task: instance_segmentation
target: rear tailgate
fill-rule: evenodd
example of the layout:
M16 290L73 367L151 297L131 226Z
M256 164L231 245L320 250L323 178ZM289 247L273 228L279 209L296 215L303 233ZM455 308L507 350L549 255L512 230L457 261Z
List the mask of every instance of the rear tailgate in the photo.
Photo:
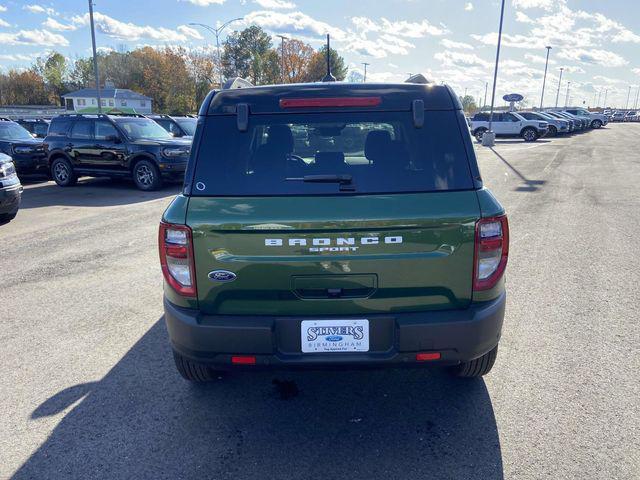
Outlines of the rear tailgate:
M193 231L198 298L201 311L206 314L283 315L360 314L464 308L471 302L475 223L480 214L475 191L450 191L395 195L332 196L324 197L237 197L191 197L186 221ZM217 270L231 271L236 277L232 282L219 282L208 275Z

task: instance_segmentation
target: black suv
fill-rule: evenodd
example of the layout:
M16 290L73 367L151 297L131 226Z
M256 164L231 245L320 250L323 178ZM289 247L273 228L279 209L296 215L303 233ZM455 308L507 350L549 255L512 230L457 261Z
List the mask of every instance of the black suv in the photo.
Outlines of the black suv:
M11 158L4 154L0 153L0 225L12 220L17 214L21 199L23 188L18 178Z
M49 120L37 118L35 119L18 119L16 122L24 128L36 138L44 139L47 134L50 122Z
M155 190L161 187L164 180L182 180L190 152L191 141L175 138L152 120L142 115L117 116L113 115L90 115L70 114L54 118L44 142L52 177L59 186L70 186L75 184L79 176L131 177L138 188L147 191Z
M0 152L12 157L16 169L18 174L29 173L35 173L41 171L47 172L47 165L46 156L43 149L42 140L34 138L29 132L17 123L11 120L4 118L0 118Z
M175 137L186 137L193 138L197 123L197 118L192 116L180 116L158 115L146 115L164 128L164 129Z

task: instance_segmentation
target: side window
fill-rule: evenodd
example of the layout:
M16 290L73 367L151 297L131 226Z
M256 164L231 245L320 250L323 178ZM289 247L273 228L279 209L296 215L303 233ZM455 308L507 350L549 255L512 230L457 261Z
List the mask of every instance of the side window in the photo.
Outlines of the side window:
M159 125L167 131L170 132L172 132L171 128L173 123L168 120L162 119L157 119L159 120L155 120Z
M77 122L73 127L71 133L71 137L75 139L91 139L93 136L92 131L93 121L81 121L83 120Z
M179 126L174 122L170 122L170 127L169 131L176 136L181 136L183 135L181 130Z
M50 126L48 133L50 135L63 136L67 135L71 122L70 120L66 119L62 119L58 120L53 120Z
M494 113L493 116L493 122L502 122L504 121L503 114L499 113Z
M95 124L95 138L98 140L105 140L111 136L119 136L117 131L113 125L109 122L105 121L96 121Z
M514 115L510 114L505 114L505 121L515 122L519 122L520 120L519 118Z

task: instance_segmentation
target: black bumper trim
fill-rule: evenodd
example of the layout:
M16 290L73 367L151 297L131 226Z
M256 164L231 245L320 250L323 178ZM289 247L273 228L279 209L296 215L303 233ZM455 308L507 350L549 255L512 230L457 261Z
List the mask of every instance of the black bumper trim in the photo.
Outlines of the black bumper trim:
M450 365L478 358L495 347L500 339L507 295L503 293L492 301L475 304L466 309L389 314L318 316L251 316L203 315L196 310L179 307L164 299L165 318L172 346L178 353L195 361L211 364L217 368L239 368L231 363L231 355L256 355L256 367L281 368L340 366L417 366L426 364L415 360L415 352L435 351L441 353L441 360L429 364ZM311 318L317 319L330 318L366 318L370 320L371 351L358 353L338 353L302 354L300 347L300 321Z

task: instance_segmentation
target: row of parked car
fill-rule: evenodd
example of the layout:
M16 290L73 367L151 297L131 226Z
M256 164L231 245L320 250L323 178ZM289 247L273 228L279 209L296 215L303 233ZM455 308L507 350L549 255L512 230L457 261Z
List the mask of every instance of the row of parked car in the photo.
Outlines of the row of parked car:
M604 110L604 114L608 117L610 122L640 122L640 112L632 110L628 111Z
M16 121L0 117L0 225L14 218L18 210L22 188L18 176L24 174L42 173L49 176L60 186L70 186L75 184L79 176L130 177L139 189L148 191L160 188L164 181L182 180L185 170L197 121L195 116L141 115L97 115L65 114L54 118L50 121L41 119L24 119Z
M591 112L580 108L571 108L569 109L552 109L541 111L528 111L494 112L491 124L491 130L499 137L520 137L527 142L532 142L546 136L554 136L568 134L589 129L598 129L608 124L609 119L605 114ZM480 143L485 132L489 131L490 113L480 111L469 120L469 126L472 134Z

